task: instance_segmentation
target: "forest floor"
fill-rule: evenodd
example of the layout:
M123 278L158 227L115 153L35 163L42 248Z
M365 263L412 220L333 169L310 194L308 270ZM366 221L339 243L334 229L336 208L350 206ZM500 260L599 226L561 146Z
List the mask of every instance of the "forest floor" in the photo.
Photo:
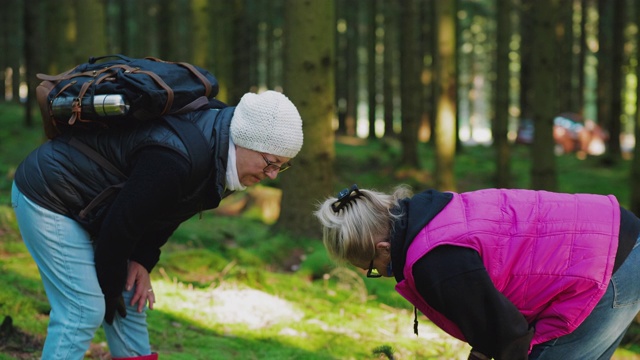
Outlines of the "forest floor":
M204 212L201 218L189 220L178 229L164 248L160 262L152 274L158 302L148 315L151 343L163 360L290 359L319 360L370 360L389 359L387 353L392 352L394 359L467 359L468 346L447 336L420 315L419 336L413 334L413 310L395 291L393 281L371 281L356 269L336 268L329 260L318 239L300 239L272 233L269 224L274 221L273 215L260 210L280 196L275 183L257 187L241 196L227 199L217 211ZM9 201L11 179L17 163L42 140L39 129L26 130L19 125L19 111L0 105L0 290L0 359L37 359L44 340L50 309L35 266L21 240ZM335 192L353 183L387 192L401 182L420 190L433 186L433 151L428 144L420 144L421 169L398 169L401 148L398 140L386 139L376 141L338 138L336 145ZM615 194L624 206L628 202L630 161L626 160L605 168L596 156L581 160L568 153L557 157L559 191ZM456 159L455 169L459 192L492 187L495 170L493 149L484 145L462 148ZM513 187L527 188L529 180L529 148L517 145L513 150L512 173ZM639 331L634 327L613 360L640 360L638 348ZM87 354L86 359L111 359L103 333L99 330Z

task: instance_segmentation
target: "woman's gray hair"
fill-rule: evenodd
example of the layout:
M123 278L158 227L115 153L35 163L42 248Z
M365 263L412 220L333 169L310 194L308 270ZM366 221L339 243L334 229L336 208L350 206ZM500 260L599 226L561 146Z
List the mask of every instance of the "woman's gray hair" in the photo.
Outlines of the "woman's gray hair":
M360 189L360 196L350 200L348 204L337 212L331 207L338 199L334 197L330 197L320 204L314 214L322 224L323 230L323 243L331 258L338 264L355 263L368 263L375 255L375 247L374 238L381 235L388 236L393 219L404 214L392 214L390 210L397 206L400 200L411 196L411 190L405 184L395 188L391 194L382 193L374 190Z

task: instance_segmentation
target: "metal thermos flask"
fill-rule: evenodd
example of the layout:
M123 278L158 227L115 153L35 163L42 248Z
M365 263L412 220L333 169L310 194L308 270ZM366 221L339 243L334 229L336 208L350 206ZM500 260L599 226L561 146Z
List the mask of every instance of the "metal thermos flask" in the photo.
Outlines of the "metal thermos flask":
M103 94L84 97L82 100L81 109L82 117L89 119L93 119L101 117L116 116L126 115L129 110L129 105L123 95L117 94ZM72 107L73 103L76 98L72 97L57 97L52 102L52 110L54 118L69 118L72 114Z

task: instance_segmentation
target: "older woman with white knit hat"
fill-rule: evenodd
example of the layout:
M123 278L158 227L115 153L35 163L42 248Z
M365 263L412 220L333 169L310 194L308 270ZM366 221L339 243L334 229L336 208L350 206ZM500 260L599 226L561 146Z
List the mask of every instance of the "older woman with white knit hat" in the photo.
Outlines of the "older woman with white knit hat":
M113 359L158 359L150 347L145 310L147 306L152 309L155 298L149 275L159 259L161 248L180 224L202 210L216 208L227 194L255 184L268 177L272 179L291 166L290 160L297 155L303 144L302 120L294 104L282 93L267 91L260 94L246 93L236 107L196 111L178 116L166 117L166 121L148 122L132 130L62 135L43 144L31 153L16 170L12 193L12 202L23 239L38 267L51 307L49 327L41 359L82 359L99 327L103 325Z
M239 180L239 184L235 182L234 175L233 164L227 168L227 175L228 185L234 190L241 190L262 180L265 175L274 178L278 173L287 169L291 166L289 160L297 155L303 143L302 121L296 108L290 100L282 94L275 91L267 91L260 94L248 93L242 97L233 115L231 123L231 143L236 145L234 150L234 146L230 146L230 158L234 157L234 152L238 155L236 163ZM251 152L256 152L262 155L263 159L267 164L263 171L259 171L251 166L253 157Z

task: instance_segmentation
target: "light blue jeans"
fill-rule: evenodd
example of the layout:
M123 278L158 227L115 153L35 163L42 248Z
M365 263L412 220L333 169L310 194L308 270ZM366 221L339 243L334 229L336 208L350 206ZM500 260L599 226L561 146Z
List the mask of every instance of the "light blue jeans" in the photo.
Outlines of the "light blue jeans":
M533 348L529 360L554 360L561 359L565 360L582 359L610 359L618 346L632 321L640 310L640 239L639 237L632 251L622 265L613 275L606 292L593 311L578 328L571 333L561 337L538 345Z
M116 315L113 325L103 323L105 308L105 300L98 282L94 261L94 248L89 235L75 220L50 211L37 205L25 197L14 184L12 190L12 203L23 240L38 267L51 308L48 330L42 354L42 359L83 359L98 328L103 325L112 357L130 357L151 354L145 312L138 313L136 307L129 305L135 288L122 294L128 309L126 319Z

